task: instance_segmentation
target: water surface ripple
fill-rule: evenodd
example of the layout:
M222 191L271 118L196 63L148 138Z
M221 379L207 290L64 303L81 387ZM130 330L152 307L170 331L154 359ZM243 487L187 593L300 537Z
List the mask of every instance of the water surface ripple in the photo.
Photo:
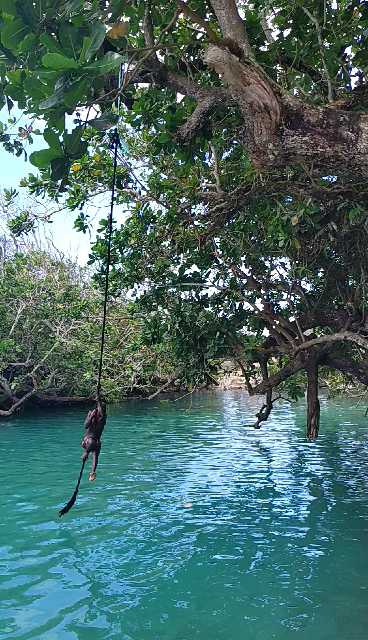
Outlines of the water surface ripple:
M77 506L61 521L56 513L70 495L79 470L83 412L41 413L1 423L0 639L32 640L364 640L368 638L368 502L367 487L368 423L362 407L343 402L324 402L322 408L322 433L316 445L304 441L304 407L282 404L274 412L271 420L258 431L248 427L257 405L238 391L193 396L174 403L127 403L111 410L96 483L83 482Z

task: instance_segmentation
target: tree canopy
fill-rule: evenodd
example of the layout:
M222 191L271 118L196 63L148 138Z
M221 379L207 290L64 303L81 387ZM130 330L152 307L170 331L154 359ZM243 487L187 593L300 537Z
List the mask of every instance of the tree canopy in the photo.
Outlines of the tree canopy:
M119 159L117 203L127 212L127 221L114 232L112 291L116 294L129 289L146 318L153 344L170 340L186 375L198 381L211 374L211 359L232 354L241 365L249 393L266 393L266 401L257 417L257 426L268 417L275 400L273 389L281 384L296 394L295 376L306 373L309 438L317 437L319 425L318 376L320 366L340 370L366 384L368 380L367 342L367 183L368 161L367 67L368 6L361 0L256 0L252 2L234 0L143 2L117 0L82 2L1 0L1 79L4 103L10 110L14 102L31 117L44 122L45 149L31 153L30 160L41 171L23 182L34 193L60 199L77 214L76 226L83 231L88 224L88 201L111 188L111 160L108 150L108 130L118 122L122 144ZM23 127L14 133L15 123L4 123L0 139L7 148L20 156L35 132ZM104 270L104 220L91 259ZM254 371L261 371L262 381L254 385Z
M12 415L28 402L50 405L93 401L96 387L97 365L100 351L101 323L101 297L91 285L88 273L69 260L33 249L10 254L0 262L0 417ZM111 305L107 327L108 353L106 354L103 380L105 396L110 400L120 400L125 397L139 394L145 396L154 393L174 371L171 354L167 346L150 347L146 341L143 320L131 311L128 303L121 302Z

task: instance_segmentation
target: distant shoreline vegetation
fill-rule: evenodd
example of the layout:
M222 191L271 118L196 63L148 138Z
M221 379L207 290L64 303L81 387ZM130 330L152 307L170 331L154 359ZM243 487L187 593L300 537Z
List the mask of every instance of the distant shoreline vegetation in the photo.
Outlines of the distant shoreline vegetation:
M0 268L0 417L9 417L30 406L45 407L81 406L93 403L100 335L101 297L88 272L69 260L31 249L22 253L15 252L3 257ZM133 302L118 297L110 299L109 306L106 362L103 383L105 392L111 403L133 398L169 398L191 393L204 388L234 388L246 390L244 374L236 359L213 358L208 365L207 376L198 377L197 381L185 371L185 359L178 360L169 340L161 339L153 340L139 308ZM321 369L321 385L329 394L348 393L355 395L364 392L341 374L328 372ZM303 395L305 380L301 371L295 383L294 399ZM259 382L262 376L255 369L252 384Z
M43 406L77 404L87 404L92 400L95 388L96 366L100 344L101 296L93 285L87 271L59 256L52 256L45 252L31 250L3 257L0 267L0 417L10 416L29 404ZM174 369L170 354L162 345L148 346L145 339L142 321L128 302L114 298L110 303L108 325L108 345L104 375L104 390L111 402L135 395L151 395L171 377Z

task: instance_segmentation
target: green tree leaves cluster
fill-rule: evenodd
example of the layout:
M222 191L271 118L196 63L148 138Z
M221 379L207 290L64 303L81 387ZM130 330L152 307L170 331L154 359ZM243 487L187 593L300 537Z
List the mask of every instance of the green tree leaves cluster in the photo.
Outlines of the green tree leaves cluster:
M97 369L100 347L101 297L90 285L88 274L69 261L40 252L33 251L8 257L0 267L0 410L7 412L31 398L40 402L62 397L73 399L77 397L92 398L95 392ZM150 394L173 372L169 352L159 345L156 349L147 346L143 334L144 322L132 313L129 304L111 301L109 313L103 385L105 393L110 400L120 400L132 394Z
M65 129L65 115L74 113L79 106L93 105L99 93L104 93L106 76L117 72L124 58L117 50L105 50L114 48L107 36L108 27L96 1L88 7L83 3L71 3L47 1L27 3L5 1L0 5L0 107L6 105L10 111L14 103L31 116L44 118L47 124L44 136L49 148L32 153L29 160L38 168L51 168L51 178L57 182L67 175L73 160L81 157L87 148L82 140L83 129L80 124L69 134ZM119 39L119 48L124 45L124 39ZM9 139L3 138L3 143L8 143L10 151Z

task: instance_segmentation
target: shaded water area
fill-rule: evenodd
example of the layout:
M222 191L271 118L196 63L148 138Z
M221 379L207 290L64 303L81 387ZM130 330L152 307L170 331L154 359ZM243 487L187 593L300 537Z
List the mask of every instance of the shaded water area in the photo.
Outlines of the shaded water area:
M194 396L172 403L129 402L110 411L96 483L88 483L86 474L76 507L61 521L56 513L70 495L79 471L83 411L28 415L1 424L0 637L27 640L294 640L366 640L368 636L368 423L363 406L333 401L322 403L322 432L316 445L304 441L304 406L280 405L259 432L244 425L253 419L256 404L238 391Z

